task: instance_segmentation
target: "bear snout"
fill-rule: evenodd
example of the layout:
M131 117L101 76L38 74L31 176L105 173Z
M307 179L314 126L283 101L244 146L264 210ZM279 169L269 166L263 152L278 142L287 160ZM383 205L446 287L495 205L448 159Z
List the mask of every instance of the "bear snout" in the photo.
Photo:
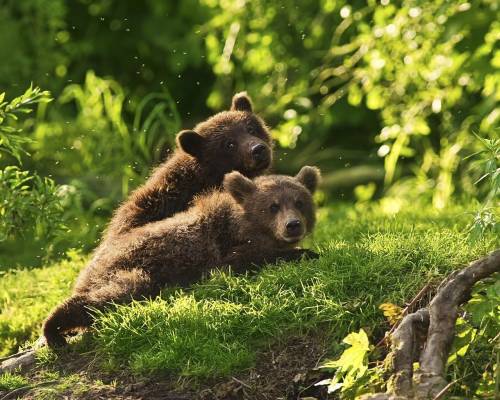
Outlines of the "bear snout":
M295 243L300 241L304 237L305 233L305 225L300 219L295 216L291 216L285 220L283 226L281 235L283 240L289 243Z
M286 224L286 234L293 237L298 236L302 233L302 225L299 219L293 219L289 220Z
M262 143L253 143L250 148L250 152L253 164L255 169L259 169L260 170L269 167L271 160L271 153L269 148L266 144Z

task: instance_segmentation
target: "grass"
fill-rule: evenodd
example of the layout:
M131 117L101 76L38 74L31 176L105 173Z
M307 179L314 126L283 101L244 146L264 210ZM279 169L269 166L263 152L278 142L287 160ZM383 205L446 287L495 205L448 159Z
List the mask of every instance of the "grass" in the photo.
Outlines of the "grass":
M106 359L109 367L116 368L125 365L136 373L166 372L195 377L224 376L253 365L257 354L265 345L292 336L320 330L327 331L333 343L338 343L349 332L363 327L373 336L381 336L387 327L378 306L384 302L403 303L411 297L430 279L441 277L457 266L485 254L498 244L492 236L474 244L469 241L465 231L469 218L460 207L439 213L423 209L402 211L395 216L384 215L377 206L358 213L354 208L341 206L321 210L318 228L310 243L323 254L319 260L268 266L259 273L236 277L227 271L216 271L206 280L185 291L168 292L161 298L135 303L130 306L119 306L112 312L102 314L97 322L96 347L102 359Z
M28 380L24 377L18 374L8 372L0 375L0 391L10 391L28 385Z
M321 258L317 260L266 266L261 272L237 276L226 270L214 271L209 278L187 290L169 289L159 298L118 307L98 316L95 332L86 345L97 353L97 359L105 361L104 368L114 370L127 369L136 375L167 373L197 378L226 376L254 365L258 353L267 346L292 337L323 331L331 339L333 355L340 350L339 343L349 332L363 328L374 342L388 327L378 306L385 302L403 304L431 279L440 279L454 268L481 256L499 245L499 240L492 234L475 243L469 240L466 231L470 218L464 207L456 206L440 212L424 207L404 209L394 215L384 213L382 207L375 205L360 207L335 205L320 210L317 229L307 244L321 252ZM72 283L85 258L72 253L68 260L41 269L8 271L0 280L0 348L3 354L14 351L22 342L37 338L42 321L53 306L68 294Z
M40 334L41 323L51 310L70 293L73 282L84 263L84 257L74 252L68 252L68 259L46 267L31 269L11 269L6 272L0 272L0 356L10 354L18 350L25 342L37 339Z

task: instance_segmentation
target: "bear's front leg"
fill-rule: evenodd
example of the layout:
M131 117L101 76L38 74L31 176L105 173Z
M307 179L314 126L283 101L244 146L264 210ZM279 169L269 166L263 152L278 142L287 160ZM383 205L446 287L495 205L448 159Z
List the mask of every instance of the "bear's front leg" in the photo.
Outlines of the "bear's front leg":
M299 248L285 249L270 249L266 250L262 249L257 249L252 246L243 245L235 248L224 258L223 263L225 265L230 265L237 271L242 271L250 269L254 266L260 267L266 264L274 264L280 261L295 261L303 259L316 259L320 256L312 250Z

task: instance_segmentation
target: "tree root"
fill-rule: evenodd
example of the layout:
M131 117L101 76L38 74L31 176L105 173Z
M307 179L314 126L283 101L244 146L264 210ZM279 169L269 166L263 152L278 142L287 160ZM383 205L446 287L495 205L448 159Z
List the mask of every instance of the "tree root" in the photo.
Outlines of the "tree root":
M46 345L45 339L42 337L36 341L32 347L26 350L17 353L7 357L0 359L0 374L8 372L12 372L17 370L28 369L35 364L35 358L36 350Z
M378 400L437 399L442 398L451 385L445 378L445 369L451 345L455 335L454 327L458 316L458 308L470 298L471 290L474 284L500 270L500 250L496 250L485 257L475 261L465 268L450 275L440 286L428 309L422 309L406 316L390 336L391 342L391 352L388 356L391 367L391 375L388 381L386 393L369 394L362 396L362 400ZM413 371L413 362L419 360L419 367L418 371Z

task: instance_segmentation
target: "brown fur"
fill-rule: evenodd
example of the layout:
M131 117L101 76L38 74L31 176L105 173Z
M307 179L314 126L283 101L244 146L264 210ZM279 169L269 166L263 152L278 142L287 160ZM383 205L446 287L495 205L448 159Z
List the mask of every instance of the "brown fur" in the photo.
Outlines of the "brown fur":
M253 265L259 265L279 259L295 260L305 256L315 256L314 252L294 247L313 227L315 222L312 195L316 187L319 175L317 169L305 166L295 178L276 175L260 177L252 181L237 172L229 173L224 180L225 192L215 191L198 197L191 208L171 218L145 225L122 237L111 250L98 249L90 263L79 276L72 297L54 310L44 324L43 333L50 346L65 344L64 334L72 330L89 327L93 319L89 308L102 309L111 302L122 303L132 299L156 296L165 285L187 285L198 280L212 268L229 264L237 271L243 271ZM291 236L288 227L291 221L299 221Z
M249 177L261 176L271 164L271 139L264 122L252 112L251 99L244 93L238 93L233 98L231 110L222 112L197 125L193 131L183 131L178 134L177 139L178 148L168 160L156 168L146 183L133 192L130 196L117 210L107 229L106 238L115 238L145 224L167 218L187 209L194 196L209 189L219 187L226 173L236 170ZM251 150L258 144L264 145L262 159L256 160Z

